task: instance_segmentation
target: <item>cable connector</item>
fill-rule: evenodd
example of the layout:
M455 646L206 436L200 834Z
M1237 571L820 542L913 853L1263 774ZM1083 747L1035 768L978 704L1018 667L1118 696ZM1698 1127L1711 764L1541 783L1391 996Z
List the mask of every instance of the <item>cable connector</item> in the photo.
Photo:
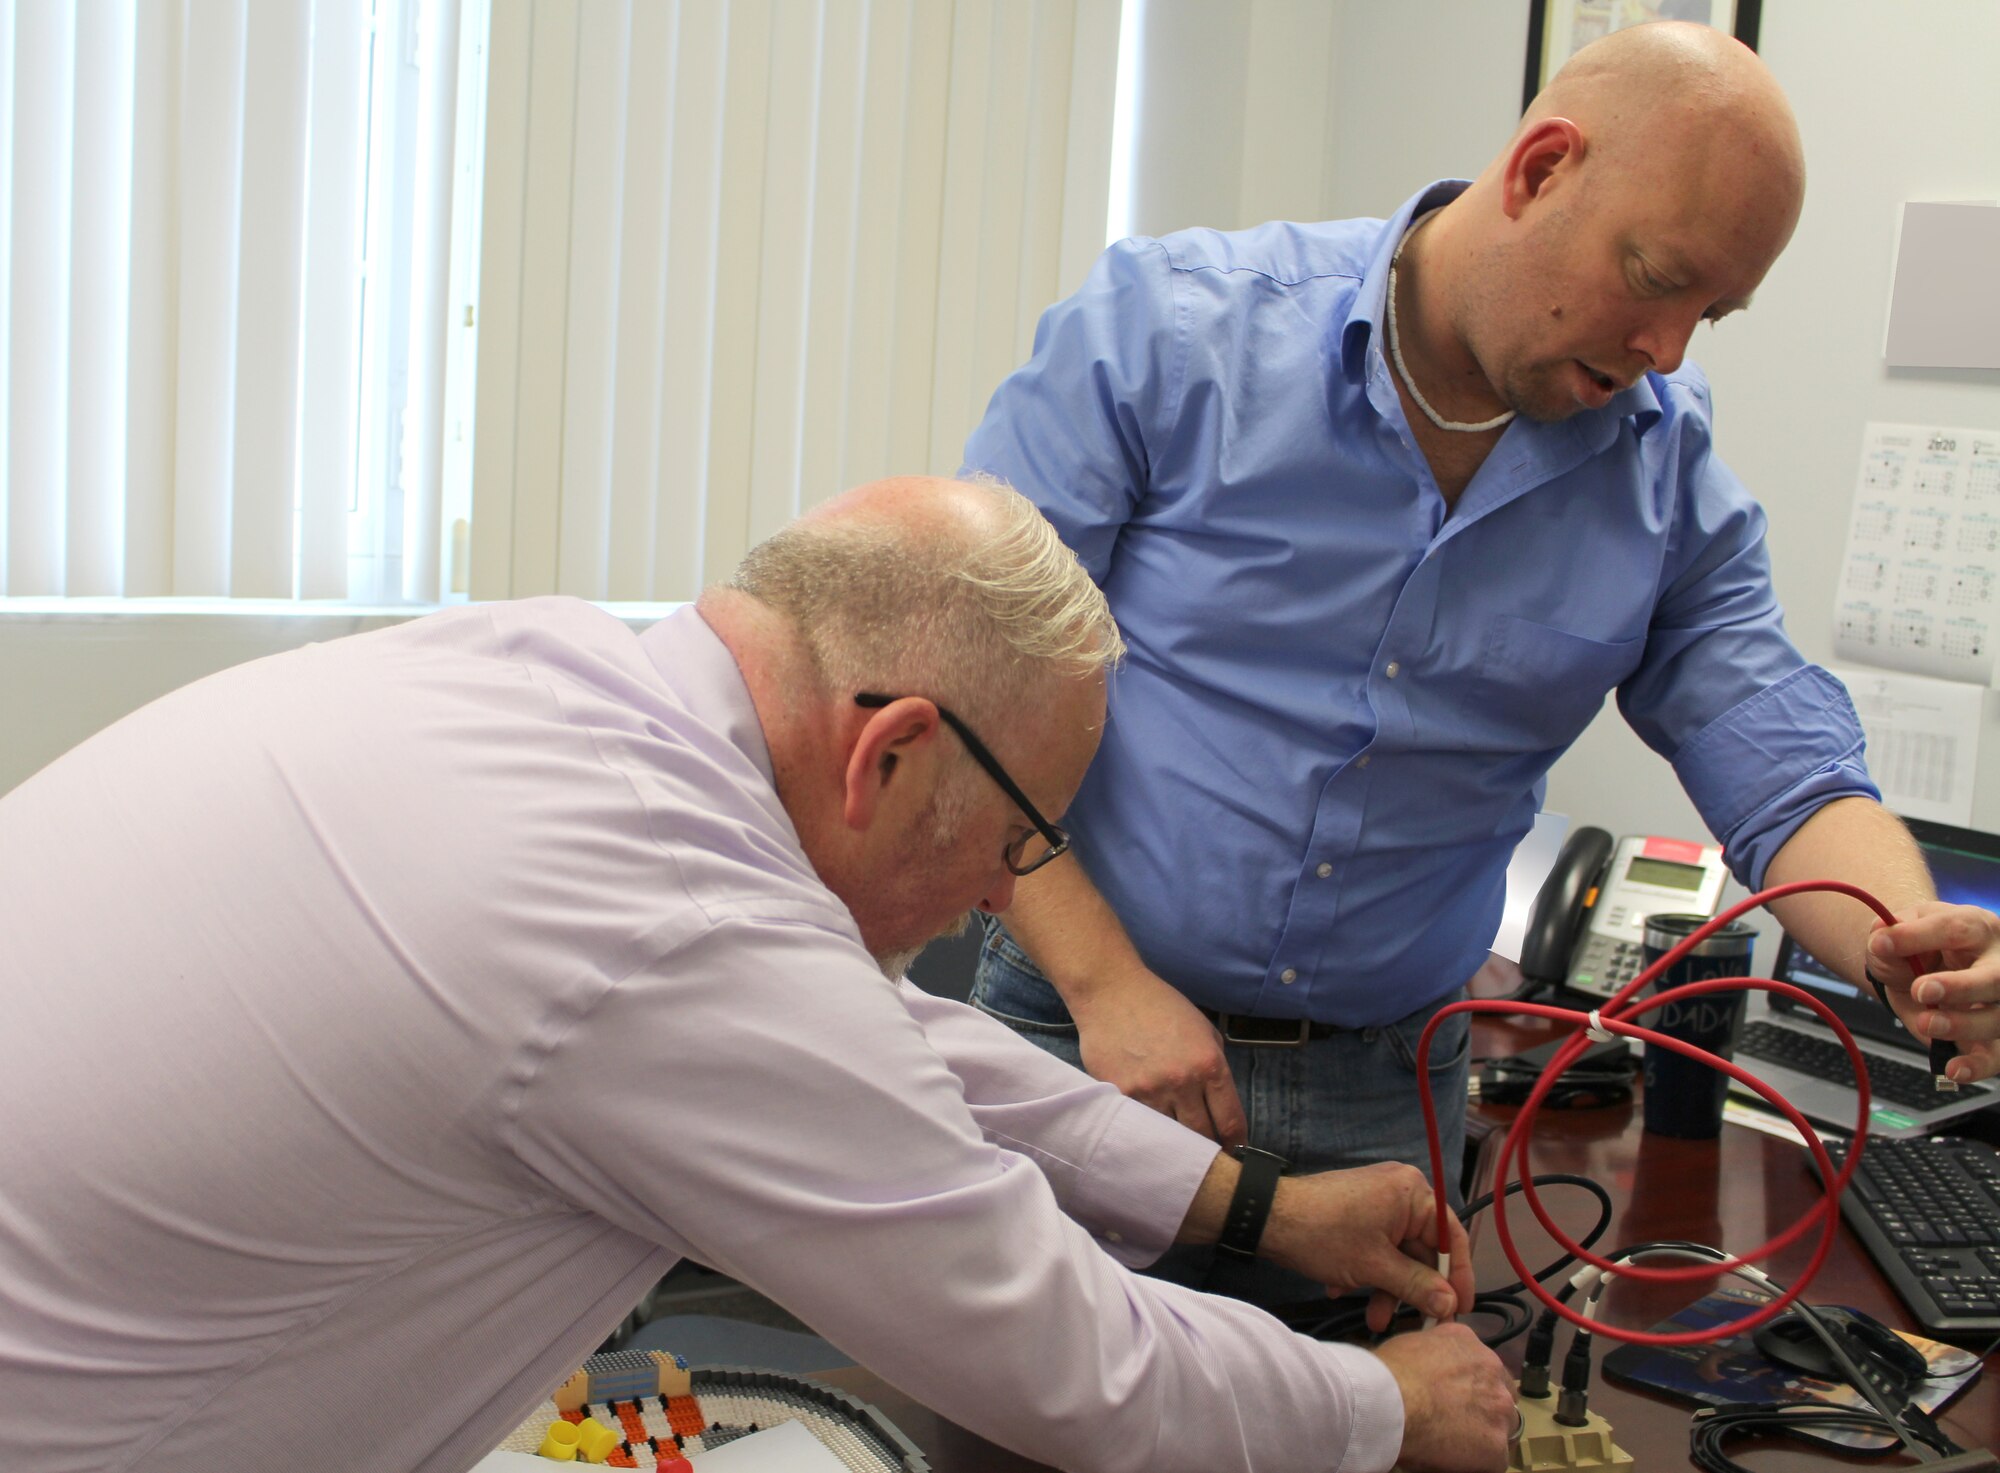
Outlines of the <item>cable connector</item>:
M1544 1309L1537 1319L1526 1341L1518 1393L1523 1397L1539 1400L1547 1399L1550 1391L1550 1366L1558 1320L1553 1310Z
M1929 1064L1933 1077L1934 1090L1940 1093L1957 1093L1961 1086L1947 1073L1949 1062L1958 1056L1958 1046L1950 1039L1932 1039L1929 1044Z
M1573 1337L1563 1365L1561 1389L1553 1419L1563 1426L1582 1427L1588 1422L1588 1391L1591 1369L1592 1336L1580 1328Z
M1958 1047L1951 1039L1933 1039L1928 1042L1928 1061L1935 1091L1939 1093L1958 1093L1959 1083L1948 1075L1948 1066L1951 1060L1958 1056ZM1873 987L1884 1008L1895 1013L1885 985L1864 963L1864 976Z
M1586 1263L1575 1272L1568 1281L1571 1293L1564 1298L1581 1295L1586 1302L1595 1299L1606 1279L1616 1276L1612 1270Z

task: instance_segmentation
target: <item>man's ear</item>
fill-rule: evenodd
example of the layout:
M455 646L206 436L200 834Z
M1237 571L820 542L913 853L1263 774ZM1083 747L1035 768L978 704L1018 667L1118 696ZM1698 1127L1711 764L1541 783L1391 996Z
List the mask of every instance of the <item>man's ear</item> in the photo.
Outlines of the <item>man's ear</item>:
M1538 120L1519 135L1509 153L1501 182L1503 210L1510 219L1517 219L1531 202L1543 196L1549 184L1565 166L1574 167L1585 156L1586 142L1580 127L1567 118L1553 116Z
M936 704L920 697L905 697L869 713L854 734L844 773L843 820L851 830L869 829L891 787L909 781L909 758L926 750L935 739L940 725ZM862 708L855 708L855 716L863 716Z

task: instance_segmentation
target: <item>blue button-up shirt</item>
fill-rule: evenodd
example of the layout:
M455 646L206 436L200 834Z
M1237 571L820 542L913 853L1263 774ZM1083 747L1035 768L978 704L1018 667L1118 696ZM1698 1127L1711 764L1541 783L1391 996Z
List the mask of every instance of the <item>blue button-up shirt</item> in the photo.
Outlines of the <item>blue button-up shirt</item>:
M1862 734L1843 687L1789 643L1771 584L1762 510L1713 452L1708 384L1696 368L1647 377L1603 408L1548 425L1515 419L1451 509L1405 422L1379 333L1389 258L1414 213L1448 201L1461 183L1426 189L1394 217L1129 240L1107 250L1080 291L1044 314L1030 362L1003 382L965 450L966 466L1005 477L1040 505L1106 592L1132 651L1114 680L1105 742L1069 814L1080 858L1151 967L1205 1007L1367 1026L1391 1021L1461 985L1482 962L1502 914L1505 862L1540 806L1547 771L1616 689L1622 713L1648 745L1668 759L1744 883L1756 885L1773 853L1814 809L1838 795L1878 796L1861 761Z

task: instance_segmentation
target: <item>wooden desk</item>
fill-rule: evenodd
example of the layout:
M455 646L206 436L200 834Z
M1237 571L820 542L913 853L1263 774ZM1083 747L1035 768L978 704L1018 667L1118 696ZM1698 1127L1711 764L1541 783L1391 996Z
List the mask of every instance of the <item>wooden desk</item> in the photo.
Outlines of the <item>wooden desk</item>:
M1645 1134L1636 1103L1592 1112L1542 1112L1531 1157L1536 1172L1563 1171L1592 1177L1611 1192L1615 1216L1599 1247L1682 1237L1736 1251L1755 1247L1794 1221L1816 1199L1817 1187L1798 1146L1728 1124L1716 1142L1679 1141ZM927 1455L938 1473L1018 1473L1043 1467L989 1444L926 1410L858 1367L820 1377L880 1407ZM1687 1468L1688 1406L1601 1380L1592 1387L1591 1406L1611 1422L1616 1443L1634 1456L1639 1473ZM1812 1302L1850 1304L1898 1328L1917 1329L1890 1286L1843 1227L1824 1268L1807 1293ZM2000 1447L2000 1354L1988 1356L1986 1373L1938 1419L1947 1434L1965 1447ZM1606 1317L1620 1325L1645 1327L1660 1321L1714 1286L1707 1282L1651 1287L1620 1280L1606 1293ZM1490 1227L1490 1212L1474 1221L1475 1262L1481 1286L1498 1286L1515 1278ZM1831 1454L1763 1444L1744 1456L1762 1473L1828 1466ZM1596 1202L1578 1189L1551 1188L1544 1196L1566 1231L1579 1236L1595 1218ZM1544 1234L1517 1195L1508 1220L1530 1266L1537 1269L1554 1257ZM1475 1039L1475 1054L1500 1053L1544 1041L1544 1035L1522 1037L1481 1021ZM1811 1255L1815 1234L1760 1267L1782 1282L1792 1283ZM1475 1124L1504 1125L1516 1112L1487 1106L1474 1112ZM1518 1369L1523 1340L1517 1337L1500 1352L1510 1368ZM1489 1173L1500 1137L1495 1131L1482 1164ZM1882 1459L1856 1459L1853 1465L1883 1467ZM1567 1326L1557 1342L1559 1356L1568 1339Z

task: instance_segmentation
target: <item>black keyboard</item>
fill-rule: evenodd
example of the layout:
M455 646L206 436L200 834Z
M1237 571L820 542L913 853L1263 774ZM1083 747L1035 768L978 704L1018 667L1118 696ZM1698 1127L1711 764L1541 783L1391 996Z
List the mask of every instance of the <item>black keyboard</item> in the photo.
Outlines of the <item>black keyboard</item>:
M1857 1087L1848 1052L1836 1042L1813 1037L1760 1020L1745 1024L1735 1052L1779 1064L1833 1084ZM1958 1097L1939 1094L1929 1069L1865 1054L1871 1090L1877 1102L1886 1102L1921 1112Z
M1895 1141L1870 1138L1841 1204L1845 1220L1925 1330L1960 1340L2000 1334L2000 1150L1983 1143L1950 1137ZM1845 1161L1846 1142L1825 1144L1836 1167Z

